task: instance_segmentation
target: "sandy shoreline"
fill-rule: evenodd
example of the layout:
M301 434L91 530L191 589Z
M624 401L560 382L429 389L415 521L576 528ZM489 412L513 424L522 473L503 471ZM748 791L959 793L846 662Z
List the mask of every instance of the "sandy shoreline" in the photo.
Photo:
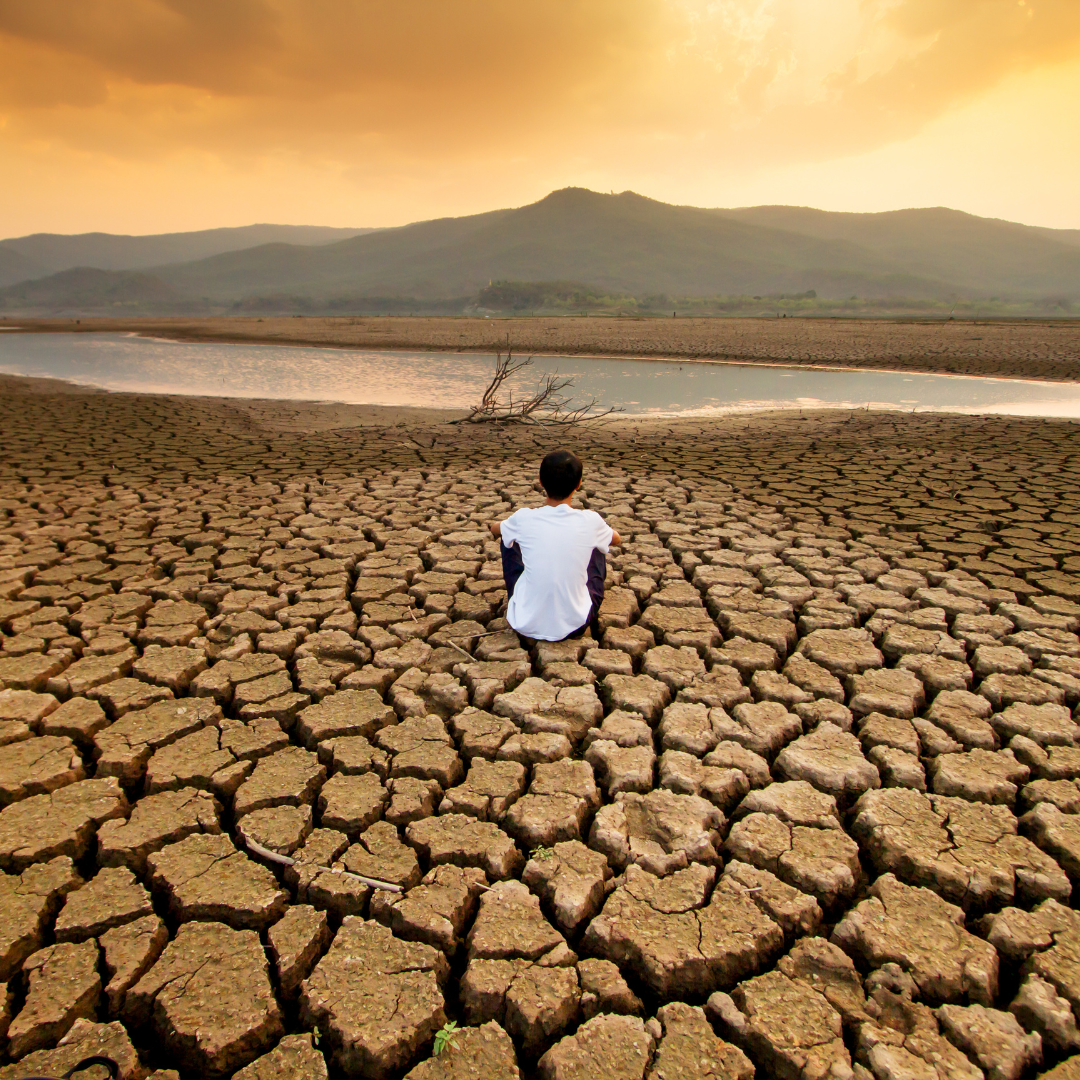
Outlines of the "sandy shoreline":
M795 422L830 428L834 423L869 414L956 417L970 415L959 411L921 409L915 413L896 406L790 406L777 409L749 406L641 414L617 413L567 429L536 429L490 424L452 425L469 414L466 409L442 409L419 406L361 404L324 400L166 394L110 389L62 379L0 374L0 392L36 395L106 395L142 401L181 401L212 411L223 409L248 416L256 425L280 432L318 432L352 428L409 429L442 433L448 438L507 439L510 445L527 433L537 440L564 441L622 438L661 432L686 437L712 429L733 430L751 424ZM1070 419L1055 418L1056 422L1079 423Z
M197 319L19 319L20 332L129 332L191 342L250 343L362 349L410 349L451 352L493 352L509 344L520 354L717 362L815 368L981 375L988 377L1080 382L1080 321L998 322L953 322L906 320L771 319L503 318L440 317L220 318Z

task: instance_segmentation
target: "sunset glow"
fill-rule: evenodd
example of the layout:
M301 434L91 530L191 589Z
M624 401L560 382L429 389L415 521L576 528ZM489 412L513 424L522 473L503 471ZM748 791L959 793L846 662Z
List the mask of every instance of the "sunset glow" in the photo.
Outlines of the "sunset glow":
M1080 228L1080 4L1075 0L518 0L149 0L0 0L0 236L46 231L162 232L264 221L374 227L527 203L566 185L639 192L664 201L709 206L790 203L840 210L877 210L938 204L1033 224Z

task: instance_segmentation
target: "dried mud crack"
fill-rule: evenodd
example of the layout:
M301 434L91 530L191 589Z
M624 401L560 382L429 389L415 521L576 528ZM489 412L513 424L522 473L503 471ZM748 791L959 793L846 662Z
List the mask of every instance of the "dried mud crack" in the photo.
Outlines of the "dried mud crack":
M532 480L545 444L532 432L464 432L417 417L401 427L360 422L345 409L94 393L5 379L0 490L0 1079L64 1072L88 1054L108 1053L124 1078L621 1078L1035 1080L1080 1077L1080 919L1074 910L1080 854L1080 427L1064 422L864 413L617 424L566 436L587 461L581 503L602 512L625 539L610 555L600 640L523 644L501 619L502 569L485 523L539 499ZM248 840L293 862L259 859Z

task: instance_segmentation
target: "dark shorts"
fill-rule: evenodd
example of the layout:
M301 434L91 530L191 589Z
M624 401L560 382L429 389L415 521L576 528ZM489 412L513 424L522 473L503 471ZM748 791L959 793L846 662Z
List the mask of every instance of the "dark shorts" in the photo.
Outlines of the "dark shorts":
M592 602L588 618L582 626L566 637L570 639L579 638L591 627L594 639L599 642L600 638L597 620L599 610L604 598L604 584L606 576L606 555L598 549L594 549L590 558L587 575L587 588ZM502 564L508 600L512 597L517 582L524 570L524 566L519 547L516 543L508 546L500 541Z

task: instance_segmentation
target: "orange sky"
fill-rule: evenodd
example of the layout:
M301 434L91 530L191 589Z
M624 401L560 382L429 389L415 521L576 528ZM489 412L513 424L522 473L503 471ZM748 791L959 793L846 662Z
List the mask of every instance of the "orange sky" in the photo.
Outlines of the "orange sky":
M858 211L937 204L1037 224L1080 229L1080 0L31 0L0 0L0 237L43 231L159 232L265 221L339 225L384 225L522 204L566 185L637 191L669 202L725 206L780 202Z

